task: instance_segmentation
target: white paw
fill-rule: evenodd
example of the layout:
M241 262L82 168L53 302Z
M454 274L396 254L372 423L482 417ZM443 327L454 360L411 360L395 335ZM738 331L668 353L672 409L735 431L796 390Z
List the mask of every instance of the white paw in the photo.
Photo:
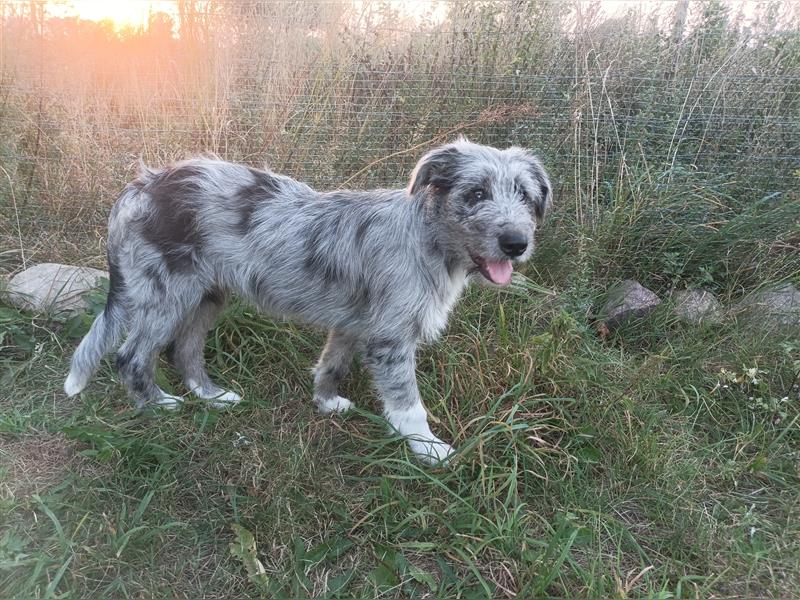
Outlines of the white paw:
M86 378L81 378L72 372L70 372L64 384L64 390L68 397L75 396L83 390L88 382Z
M318 407L320 414L345 413L354 407L354 405L350 400L336 395L334 398L324 399L315 396L314 400Z
M435 438L428 440L407 439L410 448L421 462L427 465L439 465L444 466L455 451L453 447L440 439Z
M211 390L203 388L195 380L188 380L186 385L197 398L210 401L209 406L219 409L223 409L240 403L242 399L240 395L234 392L216 388Z
M205 399L210 400L209 405L214 408L219 409L224 409L239 404L242 399L240 395L231 391L224 391L221 394L212 398L207 398Z
M155 400L154 405L164 409L173 411L178 410L181 406L184 400L180 397L168 394L162 390L161 392L161 396L159 399Z

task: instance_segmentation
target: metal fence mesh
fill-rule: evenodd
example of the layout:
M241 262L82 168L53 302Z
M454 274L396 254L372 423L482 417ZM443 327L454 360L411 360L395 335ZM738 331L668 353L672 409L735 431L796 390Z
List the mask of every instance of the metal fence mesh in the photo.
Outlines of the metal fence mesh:
M402 186L415 162L428 147L461 134L487 144L527 146L540 154L556 182L558 213L584 227L597 227L610 203L647 201L678 180L750 202L777 193L796 193L800 179L800 41L796 16L785 3L765 4L745 15L732 4L684 2L602 18L602 3L571 5L520 0L476 2L275 2L235 0L161 2L144 27L126 28L61 16L50 2L1 1L0 78L0 213L4 271L18 268L24 260L62 258L100 262L107 209L132 172L137 157L155 165L201 151L285 172L320 188Z

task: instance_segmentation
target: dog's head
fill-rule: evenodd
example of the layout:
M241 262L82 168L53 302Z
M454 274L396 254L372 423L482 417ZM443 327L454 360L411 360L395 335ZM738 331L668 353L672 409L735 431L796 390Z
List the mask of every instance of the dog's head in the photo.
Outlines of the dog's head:
M411 196L422 194L432 203L431 210L443 235L440 240L449 256L459 261L470 270L478 270L486 280L498 285L506 285L511 281L512 261L522 262L530 257L534 248L534 236L537 225L542 222L548 210L552 195L548 176L538 159L522 148L514 147L503 150L476 144L463 138L432 150L419 161L411 175L408 191Z

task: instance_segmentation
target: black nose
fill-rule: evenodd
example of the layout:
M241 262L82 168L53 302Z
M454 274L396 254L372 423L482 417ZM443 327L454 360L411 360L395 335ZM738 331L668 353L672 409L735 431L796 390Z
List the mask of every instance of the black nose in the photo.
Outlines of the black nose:
M526 237L518 233L504 233L498 237L500 249L508 256L513 258L522 255L527 247L528 243Z

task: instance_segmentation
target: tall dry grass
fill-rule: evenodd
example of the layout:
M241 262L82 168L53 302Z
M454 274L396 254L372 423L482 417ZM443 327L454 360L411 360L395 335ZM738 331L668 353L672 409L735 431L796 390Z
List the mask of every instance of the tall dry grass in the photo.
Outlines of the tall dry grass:
M277 598L790 598L800 586L798 487L800 346L790 330L769 330L759 320L690 326L674 322L668 291L695 286L711 289L726 307L757 286L800 279L800 33L789 3L764 4L751 19L717 2L676 2L663 12L602 19L598 4L513 1L451 2L445 21L425 22L402 14L387 2L191 1L176 3L177 23L156 17L144 31L115 32L103 25L45 19L39 2L0 2L0 272L51 259L103 266L107 210L139 157L156 164L206 149L252 165L264 162L320 187L402 185L415 159L429 146L463 133L485 143L526 145L541 154L557 185L555 218L537 236L537 255L522 270L532 281L503 292L472 287L453 314L444 340L419 354L418 381L438 433L461 449L453 468L428 472L410 462L403 445L389 440L365 371L357 368L343 390L361 409L341 421L313 416L308 375L324 336L300 325L272 320L234 302L207 341L210 373L247 399L226 416L191 403L175 415L152 418L133 414L109 362L77 403L62 398L65 352L87 332L93 314L63 317L0 309L0 598L98 597ZM634 276L665 299L663 308L601 340L591 322L612 279ZM158 383L176 393L185 393L172 369L162 369ZM94 315L105 303L101 292L89 298ZM266 574L247 577L260 560Z
M631 224L665 194L711 186L726 198L722 212L736 211L772 193L792 193L797 186L800 145L800 41L796 11L788 3L767 3L747 18L728 4L691 2L634 11L615 19L603 18L599 3L568 4L528 0L451 3L442 22L415 18L386 2L218 0L207 2L179 0L173 15L155 14L145 29L116 31L107 24L47 17L47 3L4 2L0 71L0 155L7 177L1 182L4 245L17 251L5 256L11 269L20 266L19 238L32 259L101 257L105 213L138 157L154 165L200 151L213 151L231 160L269 165L321 187L401 185L417 157L429 146L463 133L488 144L524 144L540 153L557 180L559 213L580 228L595 233L622 211ZM714 200L703 199L700 212L714 213Z

